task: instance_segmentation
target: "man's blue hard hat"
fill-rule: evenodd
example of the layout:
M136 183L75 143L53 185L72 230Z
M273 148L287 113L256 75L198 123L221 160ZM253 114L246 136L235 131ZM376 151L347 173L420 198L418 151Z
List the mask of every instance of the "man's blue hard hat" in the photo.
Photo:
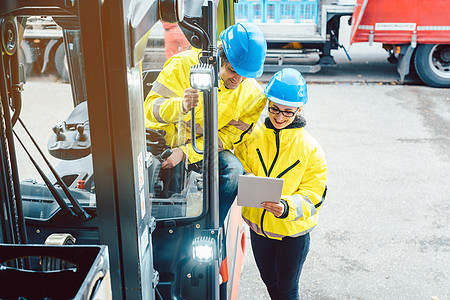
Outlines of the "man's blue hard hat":
M220 37L226 57L235 71L241 76L249 78L255 78L260 77L263 73L264 62L267 50L267 45L265 37L261 30L257 25L250 23L236 23L236 24L227 28L221 32Z
M285 68L280 71L273 75L273 76L266 87L264 91L265 94L269 100L275 103L287 106L296 107L300 107L307 103L308 99L306 82L300 72L294 69L290 68Z

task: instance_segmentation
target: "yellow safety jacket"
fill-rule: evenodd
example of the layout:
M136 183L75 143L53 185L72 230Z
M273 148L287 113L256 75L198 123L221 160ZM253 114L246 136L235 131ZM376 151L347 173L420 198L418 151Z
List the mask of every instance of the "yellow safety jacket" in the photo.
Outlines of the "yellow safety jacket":
M196 153L193 149L190 140L191 112L184 113L182 107L184 90L190 86L189 76L191 66L199 63L199 49L180 52L167 60L162 71L155 82L145 101L146 127L157 130L162 129L166 131L165 139L170 147L180 147L187 156L191 164L202 160L203 156ZM267 101L259 84L253 79L246 79L235 89L227 89L221 80L218 90L218 133L219 139L218 143L219 151L226 149L232 149L244 140L252 131ZM201 92L199 103L195 110L196 134L196 144L199 149L203 149L203 98Z
M283 178L284 182L281 199L288 208L282 216L278 218L271 213L262 208L242 207L242 215L245 222L258 234L273 239L281 239L285 237L298 237L311 231L318 221L318 212L326 196L326 176L327 168L325 160L325 155L318 142L303 128L306 123L303 117L298 117L290 125L280 130L274 128L269 118L265 120L264 124L260 124L246 141L235 148L234 153L241 161L246 171L255 175L276 178Z

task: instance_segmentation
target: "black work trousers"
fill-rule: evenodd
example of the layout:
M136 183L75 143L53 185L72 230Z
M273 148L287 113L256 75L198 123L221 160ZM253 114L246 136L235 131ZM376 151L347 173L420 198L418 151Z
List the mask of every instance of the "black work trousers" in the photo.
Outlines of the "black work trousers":
M262 279L266 286L269 294L272 300L299 300L299 280L303 264L309 251L310 239L309 233L305 235L294 238L286 237L281 240L277 240L271 239L261 236L250 230L251 234L251 243L254 257Z

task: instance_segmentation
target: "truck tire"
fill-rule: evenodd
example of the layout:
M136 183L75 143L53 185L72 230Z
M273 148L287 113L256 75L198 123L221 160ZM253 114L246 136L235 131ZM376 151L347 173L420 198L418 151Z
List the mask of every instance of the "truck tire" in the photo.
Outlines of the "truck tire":
M429 86L442 88L443 87L450 87L450 45L440 45L422 44L424 45L419 45L415 53L414 62L415 69L421 80Z
M65 52L64 43L63 43L58 46L58 47L55 53L54 58L55 67L56 67L58 73L63 81L67 83L69 82L69 74L68 69L67 58Z

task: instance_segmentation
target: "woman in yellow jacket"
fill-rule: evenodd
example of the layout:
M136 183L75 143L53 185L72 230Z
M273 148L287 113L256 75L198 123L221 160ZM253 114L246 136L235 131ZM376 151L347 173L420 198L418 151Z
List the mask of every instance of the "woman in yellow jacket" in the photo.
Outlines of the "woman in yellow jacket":
M319 210L325 198L326 192L326 174L327 170L324 153L319 144L304 128L306 121L299 113L308 99L305 79L297 70L286 68L274 75L265 89L265 93L269 101L269 117L251 135L246 141L235 149L235 154L241 161L246 172L259 176L283 178L284 182L280 203L262 202L262 208L242 207L242 217L251 229L251 242L255 260L262 278L272 299L299 299L298 289L301 270L309 249L309 233L317 223Z

